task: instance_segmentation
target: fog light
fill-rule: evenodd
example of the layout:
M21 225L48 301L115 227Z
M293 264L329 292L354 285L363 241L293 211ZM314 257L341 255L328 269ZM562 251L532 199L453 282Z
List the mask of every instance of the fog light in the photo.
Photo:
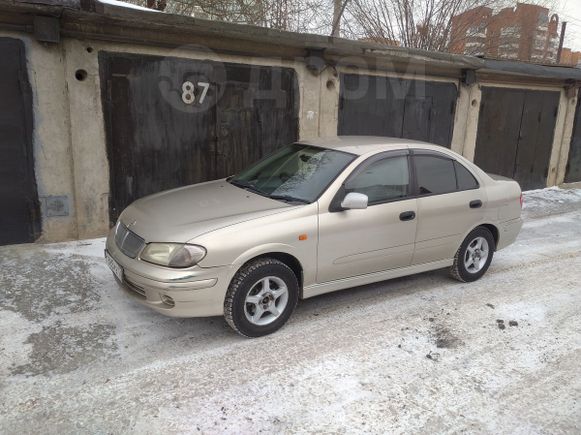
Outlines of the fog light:
M175 302L172 297L165 295L161 295L161 299L164 304L168 306L173 307L175 306Z

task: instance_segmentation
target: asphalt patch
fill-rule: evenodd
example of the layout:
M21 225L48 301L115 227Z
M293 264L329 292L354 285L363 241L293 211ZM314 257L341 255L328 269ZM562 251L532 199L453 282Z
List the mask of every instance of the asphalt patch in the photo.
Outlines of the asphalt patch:
M118 350L114 339L115 327L111 325L93 324L82 327L63 326L60 321L52 325L43 327L42 331L30 335L24 343L32 345L32 350L29 356L29 363L13 367L10 372L14 375L21 375L32 376L54 374L62 374L70 372L99 360L107 361Z

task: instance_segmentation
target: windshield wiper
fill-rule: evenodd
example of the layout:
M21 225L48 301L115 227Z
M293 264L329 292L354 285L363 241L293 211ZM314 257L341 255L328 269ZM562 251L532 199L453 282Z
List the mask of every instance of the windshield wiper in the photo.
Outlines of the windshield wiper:
M282 195L272 194L267 196L272 199L285 201L290 202L298 202L306 204L310 204L310 201L301 198L297 198L289 195Z
M238 187L240 187L253 192L259 194L263 196L267 196L267 195L251 183L245 180L230 179L228 182Z
M270 195L264 192L259 189L253 184L248 181L244 180L236 179L233 178L227 181L236 186L240 187L258 194L272 199L285 201L288 202L298 202L306 204L310 204L310 201L300 198L298 198L288 195L270 194Z

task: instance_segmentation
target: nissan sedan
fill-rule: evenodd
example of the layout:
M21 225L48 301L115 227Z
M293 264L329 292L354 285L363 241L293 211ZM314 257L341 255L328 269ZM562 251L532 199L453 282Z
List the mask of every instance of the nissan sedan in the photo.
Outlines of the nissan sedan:
M299 300L338 290L441 268L449 268L451 277L464 282L476 281L486 273L496 251L513 243L521 228L522 195L518 183L506 178L489 175L461 156L443 147L405 139L347 136L302 141L283 148L232 177L174 189L139 199L125 209L107 239L105 258L124 290L143 304L165 315L179 317L223 316L233 329L244 336L257 337L274 332L287 322Z

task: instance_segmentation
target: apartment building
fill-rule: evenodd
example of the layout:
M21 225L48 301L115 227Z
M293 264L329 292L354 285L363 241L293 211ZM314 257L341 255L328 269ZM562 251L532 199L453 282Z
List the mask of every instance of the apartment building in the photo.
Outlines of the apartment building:
M557 14L549 15L549 9L540 6L523 3L517 3L516 7L503 9L496 13L489 7L478 7L467 11L452 18L451 40L449 46L451 52L478 56L525 61L539 63L556 63L559 41L559 19Z

